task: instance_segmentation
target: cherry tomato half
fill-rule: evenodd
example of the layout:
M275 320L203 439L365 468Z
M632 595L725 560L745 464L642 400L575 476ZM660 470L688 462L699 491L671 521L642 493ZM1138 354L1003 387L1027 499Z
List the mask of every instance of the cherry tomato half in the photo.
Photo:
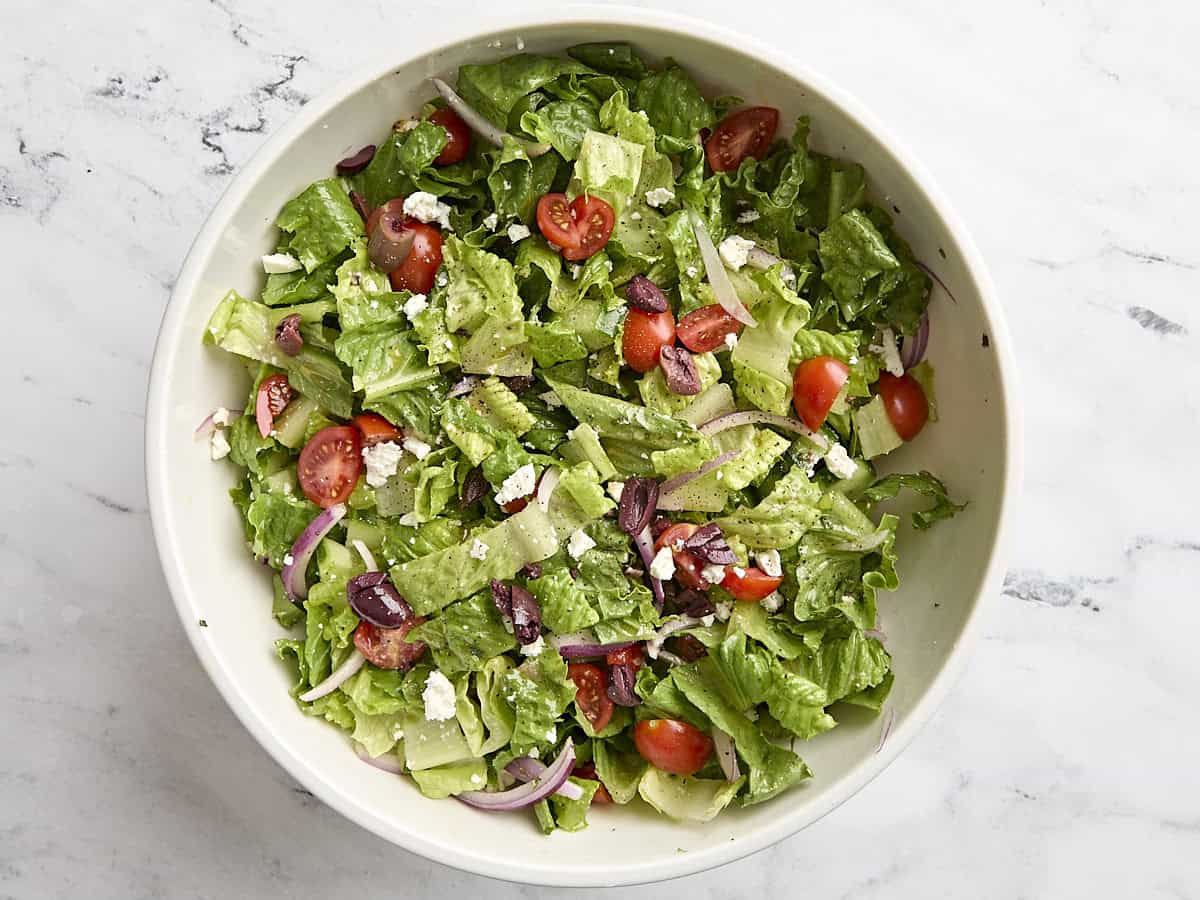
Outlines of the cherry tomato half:
M353 640L356 647L371 664L382 669L395 669L406 671L423 655L426 649L426 644L420 641L408 642L404 638L410 630L425 621L425 616L416 616L397 628L385 629L362 620L354 631Z
M357 428L350 426L331 426L318 431L303 448L298 461L297 472L301 488L308 499L319 506L326 508L345 501L353 491L363 468L361 436Z
M626 316L622 339L622 353L627 363L636 371L643 373L651 371L658 364L662 348L672 345L677 334L673 315L669 309L661 313L649 313L632 307Z
M728 566L720 585L738 601L756 601L765 598L778 588L783 581L782 577L769 576L757 567L740 568L742 574L738 574L738 567Z
M363 445L369 447L381 443L392 441L399 441L403 436L401 431L384 417L376 413L366 412L354 417L351 424L358 429L361 434Z
M587 718L594 732L598 732L607 726L613 715L614 703L607 695L605 674L598 666L587 663L573 663L568 666L568 675L575 684L576 688L575 703Z
M414 243L408 255L398 268L392 271L389 276L393 288L398 291L407 290L415 294L428 294L434 286L436 273L442 262L443 256L443 240L439 230L430 225L412 220L406 226L415 232Z
M429 117L429 122L442 126L445 130L448 138L447 143L435 160L435 164L439 166L446 166L461 161L467 154L470 148L472 136L469 128L459 115L449 108L440 108Z
M803 361L796 368L793 381L793 404L800 418L809 429L816 431L824 422L839 392L849 377L849 368L844 362L832 356L818 356Z
M571 773L573 777L596 781L598 786L592 798L592 803L604 805L611 804L613 800L607 789L600 780L593 762L589 761L575 766Z
M912 440L923 428L928 419L929 410L926 396L919 382L909 374L898 377L886 372L881 375L877 385L878 393L882 397L885 410L889 419L901 438L906 441Z
M706 590L710 584L702 578L701 573L704 565L702 561L688 551L679 549L684 541L698 530L698 526L690 523L676 523L661 533L655 544L656 551L666 547L671 549L676 569L674 579L687 587L699 590Z
M685 315L679 320L676 330L679 341L688 349L696 353L709 352L721 346L729 334L738 334L742 325L718 304L712 304L695 310Z
M736 170L747 156L751 156L760 160L765 157L778 127L779 111L775 108L759 106L740 110L731 114L716 126L705 145L706 155L710 166L715 173Z
M274 419L281 414L292 398L293 391L285 374L274 374L262 380L257 390L255 407L256 421L260 434L264 439L270 435L274 427Z
M652 719L637 722L634 729L634 741L639 754L652 765L667 773L688 776L692 775L702 768L712 753L713 745L711 738L688 723L672 719Z
M543 196L537 204L537 227L548 241L559 248L563 258L574 261L587 259L603 248L608 242L615 224L615 214L613 209L606 201L594 196L581 195L569 202L563 193L551 193Z

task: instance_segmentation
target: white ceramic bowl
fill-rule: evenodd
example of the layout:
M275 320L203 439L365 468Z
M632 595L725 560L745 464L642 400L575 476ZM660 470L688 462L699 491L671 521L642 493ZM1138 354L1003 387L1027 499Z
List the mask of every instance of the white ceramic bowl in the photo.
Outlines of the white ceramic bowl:
M149 388L146 448L150 505L161 562L185 628L207 672L245 726L290 773L321 799L357 823L411 851L466 870L515 881L580 886L645 882L693 873L762 849L818 819L860 789L899 753L942 700L963 660L981 598L995 588L1001 570L995 556L1018 479L1019 448L1012 359L998 303L974 246L927 176L856 102L778 51L711 25L647 10L604 6L463 26L449 25L352 77L308 104L260 150L229 187L191 248L161 327ZM271 617L269 580L245 551L238 517L227 496L234 468L213 464L192 429L216 404L241 405L246 385L243 369L223 353L201 346L201 333L215 304L230 286L252 295L263 283L258 257L275 246L274 218L283 203L314 180L329 175L334 161L385 133L396 117L414 112L431 94L429 75L453 76L459 64L495 59L513 52L518 37L528 52L553 53L579 41L626 39L651 58L674 57L714 90L781 107L785 123L802 113L812 115L814 147L862 162L869 172L873 196L895 212L900 231L954 292L956 303L936 289L929 356L937 366L940 422L887 462L900 470L930 469L971 505L951 524L901 537L902 589L880 601L897 679L889 702L896 722L880 751L881 719L850 717L839 728L800 748L816 775L808 784L764 805L728 811L704 826L680 825L635 807L600 810L586 836L538 834L528 816L481 813L451 801L426 801L411 783L360 763L342 731L300 714L287 693L290 679L272 650L280 631Z

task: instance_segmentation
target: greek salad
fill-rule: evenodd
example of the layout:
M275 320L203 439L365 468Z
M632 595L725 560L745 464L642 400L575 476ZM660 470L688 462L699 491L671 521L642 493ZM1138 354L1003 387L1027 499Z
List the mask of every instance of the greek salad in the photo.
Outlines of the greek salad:
M930 473L877 475L875 463L937 421L933 368L925 359L931 277L869 194L862 166L809 149L809 118L781 124L779 110L728 96L706 98L688 72L670 61L652 66L625 43L574 45L561 58L525 54L460 68L454 84L432 78L429 103L284 204L258 297L227 293L212 315L203 340L241 360L253 382L243 409L219 408L201 426L213 456L238 466L233 496L251 553L273 573L275 617L288 634L277 642L301 710L346 731L361 759L411 782L424 794L494 811L526 809L542 831L583 829L591 806L641 801L676 820L707 821L729 806L763 803L810 777L802 744L835 727L845 707L883 710L894 678L877 607L880 591L896 589L897 516L876 509L903 489L923 495L911 523L920 530L962 509Z

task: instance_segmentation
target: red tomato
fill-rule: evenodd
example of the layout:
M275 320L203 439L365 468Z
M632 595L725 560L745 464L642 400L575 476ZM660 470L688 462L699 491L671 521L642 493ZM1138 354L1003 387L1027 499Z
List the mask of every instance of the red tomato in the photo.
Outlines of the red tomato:
M444 166L459 162L467 155L471 144L471 133L469 128L457 113L448 108L440 108L429 117L430 122L441 126L445 129L448 139L447 143L435 160L435 165Z
M293 392L286 375L282 374L275 374L263 379L257 390L255 408L257 425L261 436L265 438L270 435L274 427L274 420L286 407L292 398Z
M568 675L576 686L576 704L588 719L593 731L598 732L607 726L613 715L614 703L607 695L605 674L598 666L586 663L573 663L568 666Z
M630 308L625 320L622 341L622 353L627 363L636 371L643 373L651 371L658 364L662 348L673 344L676 333L674 318L670 310L660 313L648 313L636 308Z
M677 335L680 342L687 348L696 353L709 352L721 346L728 334L738 334L742 325L717 303L702 307L687 314L680 319L677 326Z
M654 719L639 721L634 727L634 741L639 754L652 765L667 773L688 776L692 775L702 768L712 753L713 745L710 737L689 724L675 719Z
M746 157L751 156L760 160L765 157L778 127L779 110L769 107L752 107L732 113L716 126L705 145L706 156L713 172L735 171Z
M525 509L528 504L530 497L520 497L502 505L501 508L505 513L512 514L518 513Z
M700 576L704 563L691 553L677 548L698 529L697 525L686 523L677 523L664 530L655 543L656 551L665 547L670 547L676 568L675 579L687 587L699 590L707 590L709 584Z
M909 374L898 377L886 372L880 376L877 387L889 419L901 438L906 441L912 440L923 428L927 421L929 412L927 398L919 382Z
M820 356L805 360L796 367L793 383L793 403L797 413L806 426L814 431L821 427L841 389L849 377L849 368L844 362L832 356Z
M362 620L354 631L353 640L356 647L371 664L381 669L395 669L406 671L423 655L427 645L421 641L407 642L404 637L413 628L425 621L425 616L416 616L397 628L389 629L381 628Z
M537 222L539 230L550 243L557 246L565 259L576 261L586 259L602 249L608 242L615 224L615 212L607 202L597 197L581 195L568 203L565 194L552 193L542 196L537 207Z
M353 491L362 470L361 435L357 428L350 426L331 426L318 431L302 449L298 462L298 479L305 496L319 506L326 508L345 501Z
M591 802L604 805L613 803L612 798L604 785L600 781L594 763L590 761L576 766L571 773L573 777L590 780L598 782L598 786Z
M743 568L741 575L737 574L736 567L730 566L725 569L725 575L720 585L738 601L758 601L769 595L781 585L784 578L769 576L756 567Z
M379 443L394 441L399 441L403 436L402 431L382 416L375 413L367 412L354 417L351 424L361 432L363 445L369 447Z
M366 222L366 231L369 236L374 231L380 219L384 214L389 212L399 216L405 216L403 211L404 197L398 197L387 201L370 212Z
M635 673L643 665L644 655L641 645L635 644L628 647L608 653L605 659L609 666L630 665Z
M392 271L389 276L393 288L398 291L407 290L415 294L428 294L434 286L436 273L442 262L443 256L443 240L439 230L425 223L411 221L405 226L416 232L413 245L408 255L398 268Z

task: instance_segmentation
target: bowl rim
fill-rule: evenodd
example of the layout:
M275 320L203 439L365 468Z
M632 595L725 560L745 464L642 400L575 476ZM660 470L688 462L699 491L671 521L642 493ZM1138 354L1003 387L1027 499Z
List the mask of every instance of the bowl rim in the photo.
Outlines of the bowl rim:
M411 49L383 54L358 67L299 109L255 152L228 185L190 247L161 320L149 378L144 446L149 507L156 547L165 578L188 639L207 674L244 727L282 767L329 806L362 827L407 850L458 869L513 882L554 886L610 886L646 883L699 873L760 851L812 824L852 797L894 761L935 712L959 678L979 627L983 599L999 586L1023 464L1022 423L1016 401L1018 380L1010 336L992 281L971 236L923 165L853 96L788 53L729 28L683 14L621 5L577 4L546 14L530 8L461 21L431 23ZM282 742L253 712L238 683L221 665L200 631L186 626L195 619L179 560L182 551L171 524L164 432L169 425L168 373L173 369L188 304L227 219L251 187L295 139L354 92L378 80L397 67L471 40L556 25L612 27L617 21L739 48L826 98L846 116L877 139L914 182L956 241L966 270L976 287L996 358L1005 450L996 528L979 591L974 596L961 633L940 670L880 751L851 768L817 803L782 811L778 819L737 841L635 865L612 868L601 863L569 872L527 860L497 863L477 858L468 848L429 840L417 830L398 827L328 782L322 771Z

